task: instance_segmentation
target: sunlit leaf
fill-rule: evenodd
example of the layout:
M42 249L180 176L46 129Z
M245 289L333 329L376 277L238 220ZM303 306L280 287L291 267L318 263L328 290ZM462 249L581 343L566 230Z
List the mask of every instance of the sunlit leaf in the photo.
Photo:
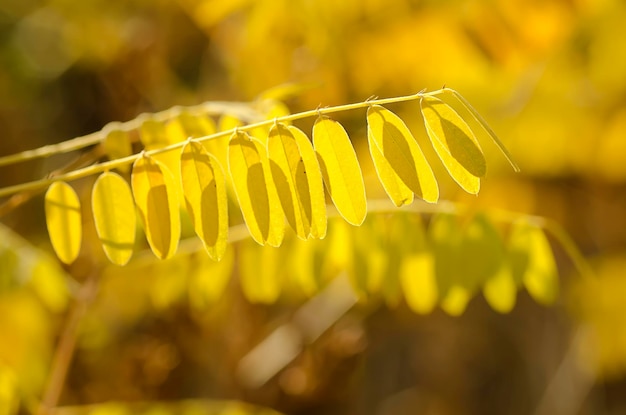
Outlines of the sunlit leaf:
M311 205L306 171L298 146L292 133L285 125L275 123L270 130L267 143L270 166L272 175L282 207L288 222L300 239L307 239L310 233Z
M398 190L401 196L403 188L397 185L398 179L407 187L419 197L429 202L437 202L439 195L438 186L432 170L418 144L406 125L399 117L390 111L377 105L368 108L367 115L368 137L370 148L379 177L389 195L397 206L412 202L400 200L399 205L389 192L387 187ZM379 158L380 154L389 163L382 170L377 167L383 164ZM376 146L379 153L375 154L371 142ZM387 180L392 183L386 185ZM392 172L398 177L393 177Z
M245 240L240 243L239 261L240 267L240 281L243 292L247 299L253 303L260 303L271 304L276 301L281 292L284 268L283 264L284 260L280 250L268 247L262 248L248 240Z
M456 91L448 88L443 88L441 95L441 99L449 105L460 115L462 119L469 123L471 128L474 133L482 135L483 138L494 142L499 149L516 172L519 172L520 170L509 152L492 129L483 118L471 105L471 104Z
M470 293L472 284L462 278L465 267L461 260L461 248L463 240L463 232L456 216L449 214L439 214L432 217L428 232L429 241L435 261L435 272L439 295L441 300L441 307L448 313L452 315L461 315L471 297Z
M186 111L182 111L173 119L168 123L167 130L171 142L178 142L183 141L189 138L197 138L207 136L217 132L217 128L213 119L206 116L192 114Z
M124 265L128 262L132 255L136 229L136 223L135 206L129 185L121 176L112 172L106 172L99 176L94 185L92 192L92 205L95 227L105 253L111 262L117 265Z
M146 150L150 150L167 146L171 143L167 133L165 125L159 121L148 118L141 123L140 130L140 139Z
M371 132L368 132L368 143L373 163L380 181L383 187L395 206L399 207L405 205L411 204L414 199L414 192L405 185L404 183L391 167L388 162L373 141Z
M284 219L277 193L271 178L269 163L265 147L257 140L244 132L238 131L233 134L230 140L228 149L229 169L235 191L244 219L253 239L262 245L280 246L284 235Z
M337 209L341 215L348 223L357 226L364 222L367 211L367 204L362 173L354 149L344 128L337 122L321 115L316 121L313 128L313 142L325 185Z
M548 305L554 303L558 295L559 288L558 273L554 257L549 243L542 229L526 222L521 221L515 223L510 235L508 248L512 266L513 275L522 281L529 293L537 302Z
M483 288L483 294L486 300L493 309L501 313L507 313L511 311L515 305L518 287L515 281L508 264L503 264L499 271L486 281Z
M161 259L168 258L174 254L177 248L180 235L180 227L179 204L174 179L168 169L158 161L145 154L134 162L132 171L131 182L134 199L139 212L149 245L156 256Z
M426 129L435 150L446 168L454 180L466 191L473 194L477 194L480 188L480 178L486 174L486 162L478 142L469 127L456 111L439 99L434 97L422 97L421 102L421 107Z
M45 197L45 209L47 228L54 251L62 262L68 264L72 263L77 257L80 250L82 238L82 227L80 202L76 193L70 185L64 182L57 181L50 186Z
M129 132L119 129L111 129L107 134L103 142L104 149L109 159L114 160L132 155L132 148ZM123 165L117 168L121 171L126 173L131 170L129 165Z
M310 224L310 237L321 239L325 237L327 229L327 221L326 204L322 176L317 158L311 142L304 132L293 126L288 127L295 140L303 163L306 174L306 185L301 181L296 182L298 192L302 195L301 200L306 198L307 190L310 201L310 216L308 216ZM308 214L308 209L305 205L305 213Z
M189 285L188 292L190 304L197 309L204 309L213 304L221 298L226 288L234 266L234 253L232 247L227 246L222 258L218 263L210 259L205 255L196 255L190 267Z
M421 314L425 314L430 313L437 304L438 296L438 288L435 276L433 256L427 252L423 252L407 256L403 261L400 270L399 276L406 301L410 308L415 312Z
M210 257L216 261L220 260L226 248L228 233L228 208L224 173L216 158L210 155L200 143L191 140L184 145L181 156L181 174L183 191L187 209L189 213L196 233L203 242Z

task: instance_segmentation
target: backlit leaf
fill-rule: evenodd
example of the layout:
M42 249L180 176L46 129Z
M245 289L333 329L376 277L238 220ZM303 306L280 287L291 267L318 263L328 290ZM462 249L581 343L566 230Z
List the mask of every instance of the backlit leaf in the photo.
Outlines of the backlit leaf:
M45 197L45 210L47 227L53 249L61 261L66 264L72 263L77 257L80 251L82 236L82 227L80 202L76 193L70 185L64 182L59 181L53 183L49 188Z
M205 116L192 114L187 111L182 111L168 124L167 129L170 141L175 142L183 141L189 138L197 138L206 136L217 133L217 128L213 119Z
M483 294L486 300L493 309L501 313L507 313L511 311L515 305L517 293L517 285L514 279L508 264L503 264L499 271L486 281L483 288Z
M337 122L321 115L316 121L313 128L313 142L325 185L337 209L343 218L352 225L359 226L364 221L367 211L367 204L362 173L354 149L344 128Z
M298 146L292 133L285 125L275 124L270 128L267 144L271 172L277 191L279 199L288 222L300 239L307 239L310 233L311 204L308 188L307 174Z
M432 170L418 144L406 125L399 117L390 111L378 105L369 107L367 112L368 140L370 144L370 150L380 179L389 195L388 187L397 190L404 190L396 184L399 179L407 187L419 197L428 202L437 202L439 195L438 186ZM381 155L386 160L391 171L385 167L382 176L378 166L384 164L379 160L375 160ZM377 147L379 154L375 155L371 142ZM407 204L413 200L399 204L390 196L396 205ZM386 185L385 181L390 181L391 185ZM392 171L398 178L391 176Z
M232 245L228 245L223 255L222 259L218 262L209 259L207 255L195 255L192 263L190 269L188 293L190 304L197 309L204 309L215 303L222 297L232 273L234 264L234 252Z
M132 255L136 229L136 223L135 206L129 185L121 176L112 172L106 172L99 176L94 185L92 192L92 205L95 227L105 253L111 262L117 265L124 265L128 262Z
M250 137L246 132L236 131L231 137L228 150L229 169L235 191L244 219L253 239L262 245L280 246L284 235L284 221L279 199L272 181L267 153L264 146L256 139Z
M436 151L442 162L452 177L463 189L472 194L477 194L480 188L480 178L486 174L486 164L484 156L478 142L469 127L456 111L439 99L432 97L423 97L420 102L426 130Z
M216 158L210 155L199 142L191 140L184 145L181 156L181 174L183 191L187 210L191 218L196 233L203 242L210 257L218 262L223 255L227 245L228 229L228 208L224 174Z
M325 196L323 186L323 181L318 161L311 142L304 132L293 126L287 127L294 137L300 153L306 174L307 186L302 182L296 182L298 192L303 195L300 199L305 199L304 195L308 188L308 192L310 200L310 214L309 218L310 226L310 237L321 239L325 237L327 230L327 217ZM308 209L305 205L305 212L308 216Z
M144 120L140 127L140 139L146 150L150 150L167 146L170 142L165 125L159 121L149 118Z
M155 255L161 259L169 258L175 253L180 235L180 227L179 204L177 197L176 184L172 175L162 163L147 155L143 155L137 159L133 165L131 180L134 199L139 212L149 245Z
M240 253L239 257L240 271L240 281L243 292L247 299L253 303L260 303L271 304L276 301L281 292L284 268L283 264L284 260L281 250L270 248L261 248L247 239L240 243Z
M126 157L132 154L132 149L129 132L119 129L112 129L107 134L103 142L103 146L107 155L110 160L113 160ZM126 173L131 170L129 165L118 166L119 170Z
M426 252L422 252L407 256L402 262L399 275L406 301L410 308L415 312L419 314L426 314L432 311L437 304L438 296L438 288L435 276L434 263L433 256Z
M472 131L494 142L499 149L516 172L519 172L520 170L509 152L495 133L479 113L473 108L469 102L456 91L448 88L444 88L440 96L449 105L465 120L471 125Z
M526 222L517 222L512 229L509 241L509 253L513 270L513 275L522 281L529 293L537 302L548 305L553 303L557 298L559 289L558 274L553 254L549 243L542 229Z
M414 193L404 183L391 167L388 162L373 141L371 133L368 130L368 144L375 169L383 187L395 206L399 207L413 203L414 197Z

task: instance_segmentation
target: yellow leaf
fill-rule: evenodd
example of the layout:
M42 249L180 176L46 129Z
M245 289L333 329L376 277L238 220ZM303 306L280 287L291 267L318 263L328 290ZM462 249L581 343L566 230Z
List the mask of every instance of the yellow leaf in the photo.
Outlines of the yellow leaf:
M48 231L53 248L55 252L61 261L66 264L72 263L77 257L80 251L82 236L82 227L80 202L76 193L70 185L64 182L59 181L53 183L49 188L45 197L45 212Z
M513 270L513 275L522 281L529 293L537 302L548 305L554 303L558 295L559 287L558 274L554 257L549 243L542 229L526 222L517 222L512 229L509 241L509 253Z
M140 139L146 150L150 150L158 148L164 147L170 144L170 140L168 137L167 131L164 124L154 119L145 119L141 125L140 130Z
M154 254L161 259L170 258L176 251L180 234L180 228L179 203L177 197L176 184L172 175L162 163L145 154L138 158L133 165L131 181L134 199L140 214L148 242Z
M223 255L227 245L228 229L228 209L224 174L216 158L210 155L199 142L190 140L184 145L181 156L181 174L183 191L187 209L189 213L196 233L203 242L210 257L218 262Z
M256 139L250 137L246 132L236 131L231 137L228 150L229 169L233 185L244 219L253 239L261 245L280 246L284 235L284 220L277 193L271 178L269 163L264 146Z
M276 187L279 199L288 222L299 238L304 240L308 238L310 231L311 205L307 177L307 173L294 136L286 126L281 124L274 124L270 130L267 145L272 177ZM305 211L308 207L308 215Z
M441 95L443 100L449 105L465 120L479 128L472 128L472 131L482 133L483 137L489 139L494 142L499 149L516 172L521 171L506 148L480 114L470 105L468 101L464 98L456 91L448 88L444 88Z
M229 114L225 114L218 120L218 130L222 132L232 130L236 128L244 125L244 123L235 116Z
M404 205L408 205L412 203L414 199L414 193L404 183L394 171L373 141L372 134L368 130L368 144L375 169L383 187L395 206L400 207Z
M422 97L421 102L421 108L426 130L436 151L442 162L454 180L468 193L477 194L480 188L480 178L486 174L486 164L484 156L478 142L469 127L456 111L439 99L432 97Z
M129 132L118 129L113 129L109 131L104 140L103 145L109 159L113 160L126 157L132 154L132 149ZM120 171L127 173L131 168L127 165L117 167Z
M325 197L321 172L317 158L311 142L305 133L296 127L291 126L287 127L294 137L301 156L307 181L307 186L301 181L296 182L298 192L301 194L301 200L306 198L307 187L308 189L308 196L310 199L310 214L307 206L304 207L310 223L310 237L321 239L325 237L327 230L327 218Z
M167 128L170 141L175 142L183 141L189 138L197 138L215 134L217 130L215 123L211 118L199 115L194 115L186 111L182 111L169 123Z
M99 176L94 185L92 192L92 205L95 227L105 253L109 260L116 265L124 265L128 262L132 255L135 238L136 224L135 206L129 185L121 176L112 172L106 172Z
M240 283L244 294L248 300L253 303L261 303L270 304L275 302L279 296L281 292L284 268L284 258L281 250L270 248L261 248L247 239L240 243L240 255L239 259L240 269Z
M367 212L366 196L362 173L353 147L345 130L339 123L325 116L321 116L316 121L313 128L313 142L325 185L339 213L348 223L357 226L363 223Z
M517 286L510 269L508 265L504 264L499 271L486 281L483 290L483 294L486 300L495 311L505 314L510 312L516 304Z
M218 263L210 259L205 255L196 255L193 260L190 269L188 293L190 304L197 309L205 309L221 299L226 288L232 272L234 264L234 254L232 246L228 246L221 260Z
M414 312L421 314L425 314L430 313L437 304L438 296L438 289L437 282L435 278L434 261L431 254L424 252L407 256L402 262L399 276L407 303Z
M367 112L368 138L370 149L378 175L386 190L395 186L396 190L404 190L397 185L398 178L407 187L419 197L428 202L437 202L439 195L439 189L432 170L418 144L406 125L399 117L390 111L378 105L374 105L369 108ZM381 176L378 166L384 164L377 160L381 155L387 163ZM409 203L413 200L399 204L390 196L397 206ZM376 156L372 147L372 141L378 151ZM391 181L388 187L384 181Z

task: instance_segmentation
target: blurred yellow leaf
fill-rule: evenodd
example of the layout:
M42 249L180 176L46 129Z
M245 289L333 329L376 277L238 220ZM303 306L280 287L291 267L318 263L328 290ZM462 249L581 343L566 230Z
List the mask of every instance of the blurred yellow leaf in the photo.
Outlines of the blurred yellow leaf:
M240 283L244 294L249 301L253 303L259 303L272 304L277 300L281 292L284 266L282 266L284 259L280 250L272 248L262 248L248 240L241 241L238 261L240 265Z
M427 133L440 159L452 177L463 189L472 194L477 194L480 188L480 178L486 174L486 163L481 149L473 133L463 119L459 116L457 112L438 98L425 96L421 100L421 108Z
M321 116L315 122L313 129L313 142L325 185L338 211L347 222L353 225L358 226L362 224L367 212L367 203L362 173L354 149L344 128L337 122L325 116Z
M80 202L76 193L70 185L64 182L55 182L49 188L45 197L45 209L47 228L54 251L62 262L68 264L72 263L77 257L80 250L82 238L82 227Z
M168 258L174 254L177 248L180 235L180 224L179 207L175 182L169 170L158 161L145 154L137 159L133 165L131 180L134 199L140 214L148 242L154 254L160 259Z
M415 312L419 314L426 314L431 312L436 305L438 300L438 286L435 278L434 261L433 257L430 253L423 252L405 257L402 263L399 276L406 301L410 308Z
M228 149L229 169L235 191L244 219L253 239L262 245L280 246L284 235L284 223L283 214L271 176L267 154L264 146L256 138L251 138L247 133L238 131L233 134L230 140Z
M118 129L112 129L107 134L103 143L104 148L107 155L110 160L114 160L128 156L132 154L132 149L129 132ZM126 174L131 168L127 165L123 165L117 168Z
M516 299L518 286L515 281L508 264L503 264L499 271L490 277L485 283L483 287L483 295L490 306L496 311L505 314L510 312L516 304Z
M136 222L135 207L132 194L128 183L118 174L111 172L106 172L99 176L94 184L92 192L92 207L96 231L101 242L106 255L111 262L121 266L126 264L132 256L136 229Z
M234 265L234 251L232 246L227 246L223 255L220 261L216 262L204 254L196 255L190 267L189 284L188 294L191 305L197 309L205 309L213 304L221 298L229 282Z
M439 189L432 170L418 144L406 125L396 114L378 105L368 107L367 115L368 137L375 145L380 154L388 162L388 166L402 182L418 196L428 202L437 202L439 195ZM388 174L382 175L377 167L378 175L386 190L385 180L391 180L396 189L403 190L396 185L397 179L389 176L389 170L382 170ZM375 156L370 143L370 149L373 159ZM410 201L399 204L394 201L397 206L410 203ZM375 167L377 164L375 158L374 160Z
M196 233L203 242L210 257L218 262L223 255L226 248L228 235L228 208L224 174L216 158L210 155L200 143L190 140L184 145L181 156L181 173L183 192L187 210L190 215Z
M554 257L549 243L542 229L524 221L519 221L514 224L509 240L509 254L512 258L513 273L518 275L531 296L539 303L547 305L554 303L558 295L559 290L558 273Z

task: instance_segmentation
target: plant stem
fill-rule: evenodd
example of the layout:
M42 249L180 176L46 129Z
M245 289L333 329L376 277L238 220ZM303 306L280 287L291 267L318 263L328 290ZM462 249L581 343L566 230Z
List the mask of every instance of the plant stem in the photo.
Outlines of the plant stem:
M86 311L89 304L94 297L97 291L98 279L98 271L94 271L89 275L87 279L80 288L74 303L65 321L64 328L58 343L52 363L49 377L41 404L36 415L51 415L53 410L57 406L75 350L79 327L81 321Z
M364 108L374 105L382 105L415 100L425 96L432 96L442 93L443 89L428 93L422 92L410 95L390 98L369 100L356 103L316 109L267 120L239 127L236 130L247 131L260 127L267 126L280 122L288 122L300 119L357 109ZM0 197L4 197L12 194L46 187L58 180L71 181L133 163L137 159L142 156L142 152L126 157L97 164L60 175L52 179L43 179L7 187L0 189ZM165 147L144 152L149 155L154 155L176 150L184 146L185 140ZM231 135L235 130L233 129L197 138L196 141L203 141ZM124 128L137 128L143 121L142 116L123 124ZM181 111L177 107L154 115L153 117L167 119L175 111ZM79 138L91 143L94 138L90 136ZM76 148L71 145L67 148ZM196 109L196 107L188 107ZM75 140L70 140L69 143Z

